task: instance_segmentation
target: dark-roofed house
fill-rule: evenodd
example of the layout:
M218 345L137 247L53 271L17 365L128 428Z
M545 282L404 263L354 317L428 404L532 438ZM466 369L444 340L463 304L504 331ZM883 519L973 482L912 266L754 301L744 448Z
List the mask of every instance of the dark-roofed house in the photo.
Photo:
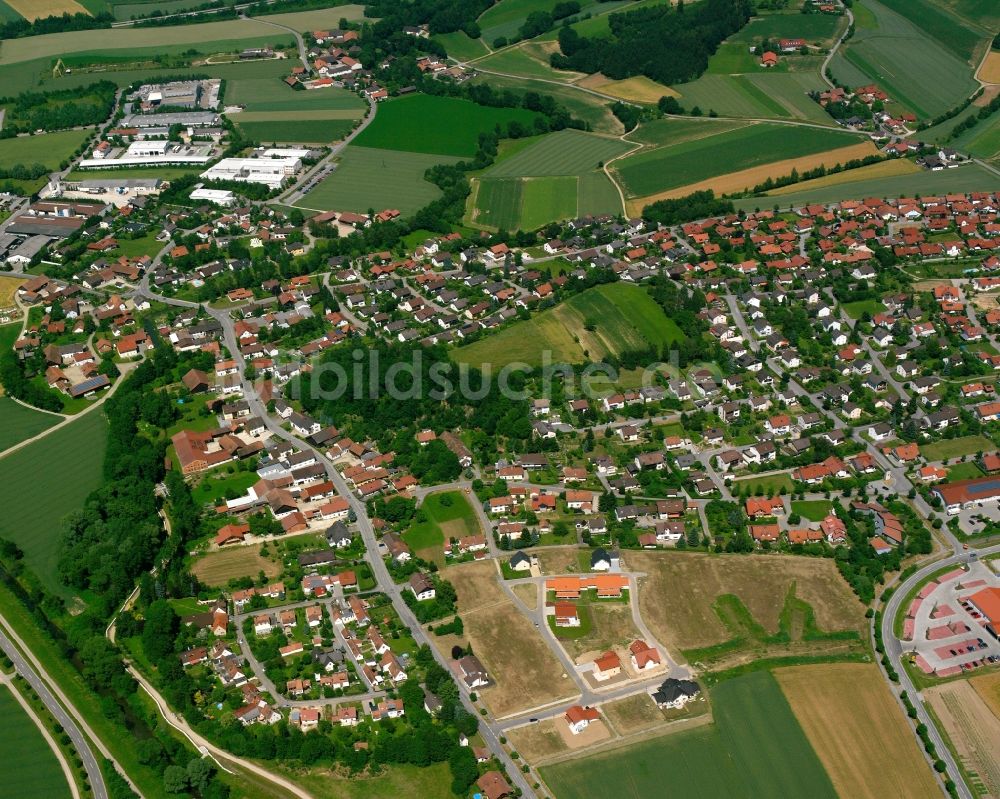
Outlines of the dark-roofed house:
M681 708L701 693L698 683L688 680L680 680L673 678L667 678L651 696L659 708Z

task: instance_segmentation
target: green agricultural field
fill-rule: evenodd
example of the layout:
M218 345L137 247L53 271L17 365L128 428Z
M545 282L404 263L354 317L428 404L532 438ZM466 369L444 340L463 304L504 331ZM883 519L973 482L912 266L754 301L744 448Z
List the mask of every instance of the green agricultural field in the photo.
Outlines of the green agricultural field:
M681 94L679 101L688 110L698 106L705 114L712 110L723 116L759 118L798 119L834 126L835 122L808 95L809 90L822 89L824 85L817 72L792 72L784 73L768 71L757 74L732 75L706 74L691 83L674 85L674 89Z
M523 189L520 228L527 230L534 230L551 222L574 218L577 214L577 178L573 176L530 178L525 180Z
M478 20L482 33L482 40L491 45L499 37L514 38L530 13L537 11L551 11L554 4L553 0L500 0L482 14ZM608 6L617 7L625 4L613 2L604 3L599 0L580 0L581 14L593 12L600 13L608 10Z
M477 181L478 186L474 193L475 201L473 223L480 225L501 229L512 230L517 228L520 222L524 181L516 179L485 179Z
M9 763L16 764L16 768L10 768L4 779L3 795L11 797L42 797L56 799L72 796L58 760L36 725L12 694L9 686L1 686L0 691L0 715L4 720L0 741Z
M578 189L577 202L579 215L592 215L617 214L621 212L621 198L615 186L603 171L595 171L579 176L578 181Z
M921 118L930 118L954 106L978 87L972 76L973 69L968 62L906 18L876 0L864 0L864 4L873 15L877 25L873 28L858 28L855 35L836 55L830 64L833 76L844 84L852 86L873 81L883 88L898 105L911 110Z
M492 132L497 124L502 126L515 120L531 128L536 115L524 109L492 108L478 105L468 100L419 94L414 94L382 103L374 121L353 141L357 146L410 152L472 157L477 150L479 133Z
M953 13L975 25L979 25L988 30L1000 29L1000 7L992 0L943 0Z
M0 0L0 21L6 22L18 20L22 18L21 15L6 3Z
M356 125L353 119L304 119L281 121L282 114L277 113L272 121L245 121L237 119L238 126L249 139L265 143L304 143L325 144L345 138Z
M568 81L582 77L580 73L560 71L551 67L547 60L534 55L522 46L502 50L476 61L474 65L476 69L530 78L536 78L549 80ZM543 51L538 54L544 56Z
M427 495L420 507L425 519L417 523L403 535L403 539L420 557L443 564L443 546L446 540L478 534L482 531L474 509L470 504L475 498L469 499L460 491L449 491Z
M776 66L767 68L760 64L759 55L751 52L745 42L729 40L723 43L711 57L708 65L707 74L729 75L764 72L786 72L789 67L788 59L782 59Z
M84 140L92 134L90 130L67 130L32 136L0 139L0 164L9 165L20 163L26 165L39 163L50 169L54 169L71 156Z
M0 453L20 442L31 438L52 426L60 420L58 416L24 406L5 396L0 396L0 416L3 420L3 424L0 428Z
M413 213L440 195L438 188L424 179L425 170L437 164L453 162L458 159L443 156L359 147L352 145L346 148L335 171L299 202L303 207L318 210L332 210L366 212L372 208L379 210L393 207L405 214Z
M777 196L748 198L734 201L738 209L751 211L757 208L771 208L776 204L783 208L793 208L812 203L830 203L850 199L862 199L866 197L906 197L978 191L995 191L997 184L997 176L978 164L970 164L958 168L939 172L921 171L916 173L862 180L815 188Z
M643 197L729 173L791 158L848 146L859 140L855 137L834 130L826 131L810 128L775 125L764 123L732 130L709 137L638 153L616 162L613 167L630 197Z
M572 175L580 175L597 169L599 163L607 161L629 151L633 146L616 139L602 137L580 131L567 129L544 136L525 149L486 170L483 176L492 178L509 177L534 177Z
M66 597L70 592L57 578L58 544L61 520L68 514L81 508L87 496L100 485L106 438L106 421L102 412L96 409L68 425L0 460L0 503L6 510L0 517L0 536L17 544L25 552L25 563L41 580L47 589Z
M980 435L971 435L952 439L947 439L920 446L920 453L926 460L931 461L947 460L964 456L973 456L980 452L985 453L995 451L996 446L990 439Z
M941 2L930 2L926 0L879 0L883 5L905 17L945 47L967 62L972 62L977 52L981 53L987 37L969 28L957 17L941 6Z
M739 799L783 799L791 796L833 799L837 795L830 780L773 676L763 671L728 680L711 691L714 724L643 741L620 750L542 767L539 771L557 799L580 799L605 794L631 799L663 794L663 786L670 785L670 795L694 799L712 799L723 796Z
M196 175L205 170L200 167L195 168L173 167L167 166L165 167L133 167L127 169L127 177L132 178L158 178L168 181L190 175ZM74 181L92 179L111 179L123 177L123 171L119 169L74 169L68 174L67 179Z
M794 38L803 38L808 44L823 43L831 43L838 29L845 23L841 17L825 14L812 14L791 13L787 14L773 14L754 18L741 30L727 41L747 43L766 37L771 39Z
M668 118L642 122L637 128L628 134L628 139L647 144L659 146L671 145L703 138L747 126L749 122L700 118Z
M328 110L356 110L359 116L368 108L366 102L356 94L345 89L331 88L316 90L294 90L282 82L278 76L264 76L232 79L227 82L225 98L226 103L232 105L244 105L247 111L274 112ZM287 65L282 74L287 72Z
M457 31L452 33L435 35L433 39L443 46L450 57L461 61L467 61L490 53L482 39L472 39L462 31Z
M615 283L592 288L526 321L517 322L496 334L455 350L452 358L458 362L478 366L486 364L498 369L509 363L522 362L535 366L542 364L543 353L549 352L552 362L576 363L596 361L609 354L619 355L623 352L652 346L660 349L682 339L683 335L676 323L666 317L662 310L642 287L620 283Z

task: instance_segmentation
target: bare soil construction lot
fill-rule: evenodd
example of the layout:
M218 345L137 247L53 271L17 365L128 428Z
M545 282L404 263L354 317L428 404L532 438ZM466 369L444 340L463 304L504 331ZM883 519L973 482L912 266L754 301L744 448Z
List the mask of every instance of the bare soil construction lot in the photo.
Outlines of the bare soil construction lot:
M969 681L960 680L924 690L924 696L929 702L974 784L977 794L983 796L1000 797L1000 721Z
M452 636L435 637L435 644L449 658L452 645L459 644L465 646L470 644L496 684L479 692L484 702L495 716L502 717L573 697L578 693L574 683L565 672L560 662L539 633L499 585L496 570L491 561L452 566L442 571L442 576L452 582L458 595L458 611L464 623L465 634L463 638Z
M734 594L742 601L757 622L773 635L777 630L784 599L791 585L795 581L797 597L812 606L817 624L822 631L862 630L864 608L847 587L831 560L788 556L736 556L684 553L628 552L629 568L648 573L639 582L639 599L641 615L656 639L673 649L691 649L722 643L730 638L729 632L712 608L716 598L724 594Z
M839 795L853 799L882 799L889 796L905 796L911 799L939 797L940 791L909 727L909 722L891 696L889 690L875 666L867 664L822 664L779 669L773 672L793 711L831 779Z

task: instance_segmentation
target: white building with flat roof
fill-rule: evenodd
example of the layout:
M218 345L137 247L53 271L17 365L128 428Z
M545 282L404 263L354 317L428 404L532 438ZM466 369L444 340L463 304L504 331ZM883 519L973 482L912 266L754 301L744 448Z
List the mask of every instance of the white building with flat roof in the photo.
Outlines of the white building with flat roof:
M190 197L193 200L201 200L214 203L225 207L229 207L235 204L236 199L234 193L229 190L206 189L200 187L191 192Z
M200 175L203 180L231 180L264 184L272 188L280 188L286 179L294 175L302 165L298 157L275 157L273 158L224 158Z

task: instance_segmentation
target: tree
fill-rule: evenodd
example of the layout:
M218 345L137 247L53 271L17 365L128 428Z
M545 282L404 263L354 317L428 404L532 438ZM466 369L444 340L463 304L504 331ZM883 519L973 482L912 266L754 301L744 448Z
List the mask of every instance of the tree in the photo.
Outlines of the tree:
M179 618L170 604L165 600L157 600L146 609L145 621L141 638L144 652L151 661L156 662L173 652L175 640L179 625Z
M166 767L163 773L164 788L169 793L181 793L187 790L189 785L188 778L188 773L183 767L172 764Z

